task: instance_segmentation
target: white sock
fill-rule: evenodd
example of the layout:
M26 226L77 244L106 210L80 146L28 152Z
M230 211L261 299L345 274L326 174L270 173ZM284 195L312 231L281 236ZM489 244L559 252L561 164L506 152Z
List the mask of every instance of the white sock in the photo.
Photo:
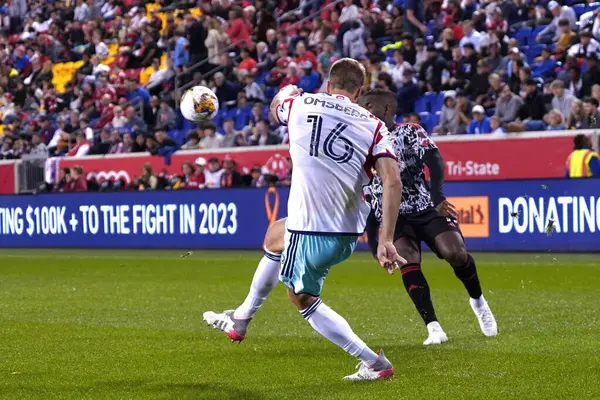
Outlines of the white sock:
M321 299L317 299L311 306L304 310L300 311L302 315L316 331L351 355L369 364L373 364L379 356L369 348L352 330L346 320L329 307L323 303Z
M234 318L239 319L251 319L263 304L273 289L279 281L280 263L281 254L275 254L265 250L264 256L259 263L254 275L248 295L244 301L234 312Z
M478 309L481 308L486 305L486 301L483 295L480 296L480 297L476 299L474 298L470 298L470 302L472 306Z

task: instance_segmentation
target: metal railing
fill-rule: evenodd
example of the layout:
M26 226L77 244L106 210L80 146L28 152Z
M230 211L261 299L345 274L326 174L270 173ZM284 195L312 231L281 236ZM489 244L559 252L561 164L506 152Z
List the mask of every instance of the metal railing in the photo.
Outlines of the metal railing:
M187 68L179 74L176 74L174 91L182 91L192 86L193 82L189 82L180 87L178 85L179 83L177 77L183 75L190 75L209 62L209 57ZM307 21L311 20L320 15L320 12L315 12L295 22L286 28L286 32L292 31L298 26L303 24ZM222 64L210 70L202 75L201 80L204 80L208 77L225 68ZM231 44L211 57L215 57L220 56L228 52L236 47L237 45ZM334 0L334 1L321 8L320 11L326 10L335 7L344 0ZM298 9L285 13L276 19L276 22L278 26L280 25L285 16L298 11ZM305 6L310 6L310 4Z
M35 193L45 181L45 162L48 156L42 155L24 154L17 165L18 171L17 170L18 182L18 193Z

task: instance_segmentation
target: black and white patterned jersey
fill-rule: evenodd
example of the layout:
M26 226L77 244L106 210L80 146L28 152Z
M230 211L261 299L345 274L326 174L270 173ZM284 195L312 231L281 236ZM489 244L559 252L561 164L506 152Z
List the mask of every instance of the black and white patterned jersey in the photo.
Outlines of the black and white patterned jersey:
M403 187L402 200L399 213L403 215L418 213L434 207L428 185L425 179L424 156L426 152L438 148L419 124L398 124L391 130L390 134L399 164ZM370 204L377 218L381 221L382 205L382 182L380 176L374 175L370 185L365 188L365 198Z

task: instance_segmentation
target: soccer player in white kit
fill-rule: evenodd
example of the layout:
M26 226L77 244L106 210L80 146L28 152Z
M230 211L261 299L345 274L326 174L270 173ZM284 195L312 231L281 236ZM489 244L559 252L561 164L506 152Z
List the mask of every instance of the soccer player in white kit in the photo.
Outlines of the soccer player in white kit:
M378 380L393 377L394 369L383 353L376 354L354 333L346 321L322 301L320 296L324 279L332 266L343 261L352 254L359 236L363 234L370 209L362 196L362 187L369 182L372 167L376 168L384 183L384 216L377 255L380 264L391 272L399 262L405 262L396 252L392 242L401 196L401 184L398 167L387 129L382 122L354 102L364 84L365 72L361 64L351 59L340 59L331 67L326 94L302 94L294 87L284 88L272 102L271 111L283 125L287 125L290 139L290 152L294 166L288 206L288 215L281 262L280 279L288 288L288 296L303 316L315 330L350 354L361 360L358 371L344 378L350 380Z

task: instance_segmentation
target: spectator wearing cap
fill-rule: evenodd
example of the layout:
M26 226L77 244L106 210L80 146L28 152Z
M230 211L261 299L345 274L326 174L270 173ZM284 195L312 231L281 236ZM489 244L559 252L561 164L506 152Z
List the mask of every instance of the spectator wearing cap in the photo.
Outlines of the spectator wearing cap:
M234 122L232 118L226 118L223 122L223 134L222 136L221 147L228 148L235 147L236 137L239 133L235 131Z
M182 145L181 149L184 150L194 150L199 149L201 148L200 143L200 136L197 130L191 130L187 135L187 139L188 139L186 143Z
M398 103L397 114L404 115L414 112L414 105L420 94L420 90L415 79L413 70L410 66L403 70L403 79L402 84L397 91L398 95Z
M548 8L553 18L550 24L536 36L536 41L540 43L550 44L553 42L557 42L560 37L559 21L564 18L568 20L571 29L575 31L577 20L576 15L573 9L568 6L561 6L557 1L553 0L548 3Z
M194 162L194 167L195 181L198 182L198 188L205 188L206 186L206 176L205 174L207 162L205 158L203 157L198 157Z
M480 105L475 105L472 109L472 120L469 125L467 133L470 134L481 134L490 133L491 131L489 118L485 114L485 109Z
M503 84L498 98L496 102L495 113L496 117L499 119L501 124L510 123L515 121L521 108L524 103L523 99L512 92L508 84Z
M563 81L557 79L552 82L550 87L553 95L551 103L552 108L557 110L565 117L569 116L574 98L574 96L570 93L565 90L565 85Z
M521 58L521 54L519 49L516 47L514 47L509 50L509 59L506 65L506 72L505 70L506 75L509 79L513 78L518 79L518 74L521 67L525 65Z
M581 97L589 97L592 93L592 89L594 85L600 83L600 69L598 65L598 57L597 53L592 53L587 56L587 70L583 74L582 78L582 82Z
M413 36L409 33L404 33L402 36L402 45L400 48L405 61L414 66L416 62L416 50L414 41Z
M478 52L480 49L480 43L482 36L474 27L473 21L469 20L465 20L467 21L463 21L462 28L463 26L463 36L459 42L459 44L464 55L464 50L465 44L470 43L473 45L474 50Z
M591 33L586 30L579 33L579 43L575 44L568 49L567 55L572 57L579 58L585 58L591 54L597 54L600 49L600 45L595 39L591 37Z
M598 110L599 105L599 101L592 97L586 97L583 101L583 106L584 116L581 122L580 129L598 129L600 126L600 110Z
M427 59L421 66L419 74L419 80L421 88L426 91L440 92L441 87L441 78L443 70L447 68L447 64L437 53L436 48L430 45L427 49Z
M532 76L535 78L541 78L546 80L552 78L556 77L555 69L557 66L557 62L552 55L552 51L549 46L545 46L542 50L541 55L534 60L535 62L532 66Z
M301 66L303 73L298 82L298 87L308 93L315 93L320 85L321 77L319 73L313 70L313 64L309 61L305 61L301 63Z

